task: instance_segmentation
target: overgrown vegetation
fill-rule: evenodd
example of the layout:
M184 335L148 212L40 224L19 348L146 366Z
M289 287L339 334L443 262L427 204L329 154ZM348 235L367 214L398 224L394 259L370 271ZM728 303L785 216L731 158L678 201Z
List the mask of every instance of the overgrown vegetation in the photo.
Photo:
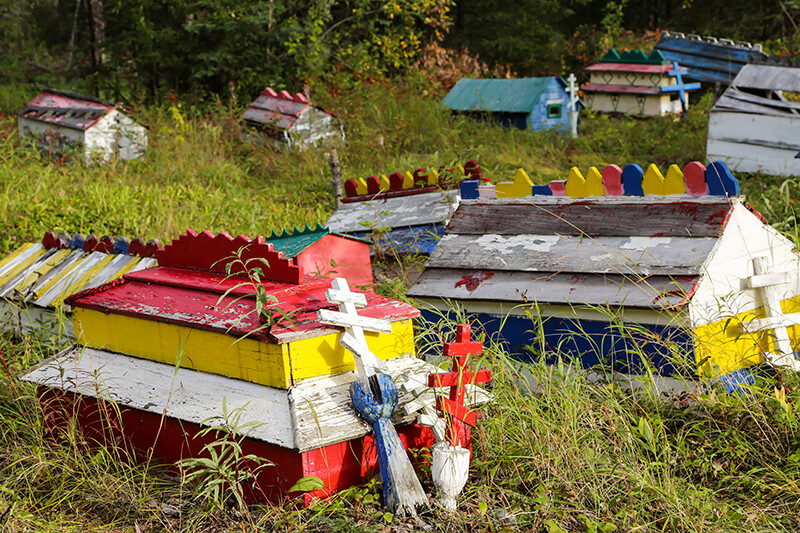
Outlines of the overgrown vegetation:
M449 115L437 105L445 89L463 74L505 73L550 74L581 66L614 45L633 47L656 41L658 27L705 33L724 26L722 37L769 40L770 51L790 54L796 45L798 2L659 2L526 0L505 11L503 2L409 0L400 2L207 2L41 1L0 5L5 83L0 88L0 254L49 230L170 239L190 228L254 236L289 226L326 221L333 208L328 159L322 151L290 152L241 143L239 116L250 95L267 84L299 91L305 81L315 101L337 112L346 126L347 144L337 147L345 179L476 159L493 181L509 180L520 166L539 183L565 178L570 167L657 163L662 168L704 158L710 94L704 95L685 118L633 119L583 113L577 140L555 133L510 130ZM800 431L798 377L786 373L779 388L766 378L745 394L729 396L711 390L698 397L627 393L615 385L596 384L567 365L511 364L502 348L489 343L482 366L493 368L495 397L474 435L475 461L456 516L429 511L417 522L387 515L381 508L379 481L373 480L304 509L291 499L273 506L242 505L240 492L222 490L221 479L240 480L242 459L228 419L211 463L188 462L186 477L154 463L129 462L128 451L115 445L91 446L71 425L66 433L55 432L33 387L16 379L17 374L58 351L60 343L42 332L24 337L0 335L0 532L76 531L355 531L432 529L446 531L796 531L800 526ZM125 100L151 129L149 153L142 161L85 166L32 151L18 141L14 114L42 85L55 83ZM758 175L737 175L750 202L776 227L798 244L795 210L800 193L796 180ZM386 274L379 291L401 298L405 265L380 257ZM102 3L108 23L102 62L86 9ZM298 480L300 489L314 486L313 480ZM468 46L458 54L446 47ZM631 27L652 31L633 35Z

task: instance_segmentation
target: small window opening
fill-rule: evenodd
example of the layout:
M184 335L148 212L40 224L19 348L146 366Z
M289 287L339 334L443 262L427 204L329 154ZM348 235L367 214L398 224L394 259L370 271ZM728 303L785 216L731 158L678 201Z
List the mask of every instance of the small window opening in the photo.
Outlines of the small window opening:
M558 103L559 104L547 104L547 119L557 118L561 118L562 114L562 104Z

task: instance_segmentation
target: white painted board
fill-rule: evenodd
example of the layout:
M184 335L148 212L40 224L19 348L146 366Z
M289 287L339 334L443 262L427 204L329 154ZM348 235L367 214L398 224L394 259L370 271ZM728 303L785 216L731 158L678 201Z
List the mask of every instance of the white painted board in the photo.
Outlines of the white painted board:
M393 228L408 227L429 224L444 223L450 218L457 207L459 200L458 191L454 190L425 193L359 202L347 202L342 204L325 224L334 232L347 233L364 231L384 227Z

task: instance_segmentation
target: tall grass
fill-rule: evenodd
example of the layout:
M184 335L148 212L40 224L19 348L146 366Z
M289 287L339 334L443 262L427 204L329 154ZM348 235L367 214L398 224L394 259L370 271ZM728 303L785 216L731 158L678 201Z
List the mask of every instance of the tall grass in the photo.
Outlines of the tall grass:
M401 523L381 510L374 480L306 509L295 509L295 503L234 509L196 498L179 478L154 465L139 465L123 460L126 452L111 445L90 447L76 431L52 435L33 387L14 376L57 351L47 338L0 336L0 531L106 531L407 530L428 526L441 531L736 531L797 530L800 525L797 379L787 375L785 399L765 384L742 396L723 396L712 390L698 398L665 399L591 381L567 365L513 364L501 347L489 346L482 364L494 370L494 399L475 432L472 478L454 517L433 510L416 522ZM319 151L291 152L240 143L239 110L222 106L202 111L167 105L139 111L151 129L149 154L140 162L85 166L53 162L19 144L12 115L0 119L0 253L49 230L169 238L191 228L255 235L285 226L326 220L333 207L327 158ZM347 144L339 148L345 178L477 159L494 182L512 178L514 169L523 166L537 182L565 178L570 166L640 163L679 164L704 157L708 96L685 118L630 119L584 114L578 140L557 134L510 131L450 115L437 106L438 96L416 80L395 85L365 84L346 92L318 92L316 100L339 114L346 124ZM740 176L744 193L785 233L794 237L795 183L762 176ZM379 290L400 295L402 282L385 282ZM4 92L0 104L22 100L12 92ZM386 271L408 268L384 258ZM531 378L537 387L527 389L521 377Z

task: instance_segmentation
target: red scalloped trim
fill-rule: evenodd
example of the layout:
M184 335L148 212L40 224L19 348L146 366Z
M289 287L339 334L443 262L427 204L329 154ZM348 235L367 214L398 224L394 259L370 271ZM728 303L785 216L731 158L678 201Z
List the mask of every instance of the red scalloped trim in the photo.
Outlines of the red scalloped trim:
M243 235L233 238L225 232L215 235L208 231L198 233L190 229L185 234L155 253L159 266L169 266L227 274L226 265L233 262L230 275L247 275L246 270L258 267L264 272L261 279L296 284L301 284L303 280L302 268L294 264L292 260L284 257L282 252L273 250L272 245L268 243L260 236L253 240ZM249 261L256 258L264 259L268 264L259 261Z

